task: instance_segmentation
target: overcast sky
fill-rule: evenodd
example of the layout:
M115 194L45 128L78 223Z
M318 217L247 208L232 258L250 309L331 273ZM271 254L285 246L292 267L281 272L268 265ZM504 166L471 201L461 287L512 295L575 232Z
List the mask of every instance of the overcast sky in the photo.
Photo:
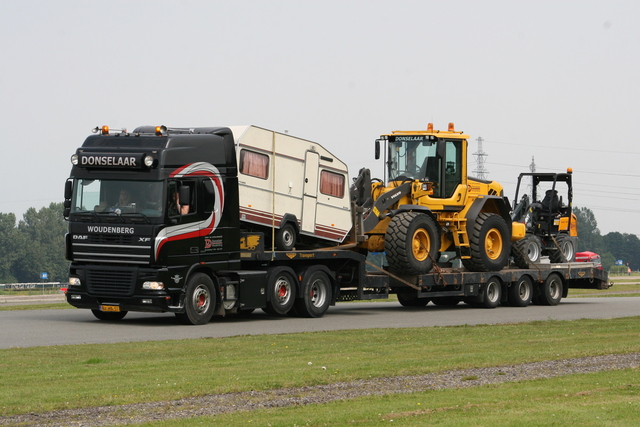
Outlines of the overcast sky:
M640 234L640 169L640 140L635 133L640 111L640 1L327 1L65 1L3 0L0 4L0 119L2 155L0 212L14 212L19 220L29 207L39 208L62 200L64 182L71 168L69 159L93 127L104 124L131 130L139 125L198 126L257 125L319 142L348 164L353 177L362 166L371 168L374 176L382 177L382 164L374 160L373 142L379 135L390 131L424 129L429 121L444 130L450 121L470 136L470 153L477 152L477 137L482 137L489 179L501 182L512 199L518 174L528 170L534 156L537 172L574 170L574 205L592 209L603 234L613 231ZM476 168L474 157L470 158L470 171Z

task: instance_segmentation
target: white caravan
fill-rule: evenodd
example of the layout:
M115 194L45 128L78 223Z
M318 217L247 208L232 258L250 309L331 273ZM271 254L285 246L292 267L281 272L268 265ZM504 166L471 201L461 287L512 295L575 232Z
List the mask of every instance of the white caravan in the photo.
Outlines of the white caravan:
M280 250L292 250L298 242L310 247L319 240L342 242L350 231L352 222L350 208L347 166L318 143L254 126L231 126L237 153L239 193L240 218L251 231L264 231L272 237L276 248Z

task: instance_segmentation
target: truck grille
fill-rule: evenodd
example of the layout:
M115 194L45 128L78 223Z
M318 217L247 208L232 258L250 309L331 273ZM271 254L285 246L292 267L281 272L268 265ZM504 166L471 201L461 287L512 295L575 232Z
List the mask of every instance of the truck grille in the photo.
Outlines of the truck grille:
M117 264L149 264L151 261L152 248L150 243L144 244L136 244L135 240L136 236L111 236L91 235L89 240L84 243L73 242L73 257L74 261L85 262L95 262Z
M135 270L125 271L104 270L88 269L86 273L87 288L90 295L112 296L132 296L134 292L136 275Z

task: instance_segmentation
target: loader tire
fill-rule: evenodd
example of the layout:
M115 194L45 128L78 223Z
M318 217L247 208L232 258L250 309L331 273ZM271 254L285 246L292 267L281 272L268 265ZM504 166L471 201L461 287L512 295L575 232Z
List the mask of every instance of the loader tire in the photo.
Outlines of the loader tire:
M539 237L529 234L524 238L513 243L512 246L512 255L515 263L519 268L528 269L531 264L539 263L542 251L542 245Z
M558 234L555 238L558 248L555 248L549 252L549 258L551 263L560 263L575 262L575 254L576 252L574 242L571 237L565 234Z
M404 212L395 216L390 223L385 234L385 249L389 270L394 273L411 275L428 273L432 269L434 260L439 255L440 239L436 224L432 218L426 214L415 212Z
M495 271L499 271L507 264L510 253L510 235L508 226L504 219L500 216L496 214L483 212L479 214L477 219L469 236L469 241L471 254L471 258L463 259L463 265L470 271L480 272Z

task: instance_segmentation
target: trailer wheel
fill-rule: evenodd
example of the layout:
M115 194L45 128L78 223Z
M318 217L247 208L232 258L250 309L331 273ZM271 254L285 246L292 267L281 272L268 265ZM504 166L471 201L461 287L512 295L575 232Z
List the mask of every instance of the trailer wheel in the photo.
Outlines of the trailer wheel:
M516 307L526 307L531 303L533 295L533 283L531 279L527 276L522 276L508 288L508 292L507 298L510 305Z
M277 250L284 251L291 251L295 246L297 238L296 228L290 223L286 223L285 225L276 231L275 238L275 243Z
M432 269L434 257L439 254L440 240L437 227L433 219L426 214L414 212L404 212L395 216L390 223L385 234L385 248L388 265L391 271L400 274L422 274L427 273Z
M295 310L297 314L303 317L316 318L322 317L328 309L331 302L331 282L329 277L326 272L312 267L304 273L304 277L301 284L302 297L295 300Z
M430 298L418 298L415 293L398 293L397 296L398 301L402 306L407 307L422 307L426 306L430 302Z
M100 310L92 309L92 312L95 317L101 320L110 321L116 321L120 320L124 318L128 312L127 311L113 312L104 312Z
M504 219L500 216L496 214L483 212L479 214L475 224L469 236L469 240L471 252L471 258L462 260L465 267L471 271L499 271L507 264L510 253L510 240L509 229Z
M184 304L185 308L185 313L176 313L176 317L181 323L189 325L200 325L208 323L213 315L216 303L216 292L212 281L210 277L203 273L197 273L190 278L187 285Z
M563 284L561 276L555 273L551 273L547 278L543 285L541 287L540 294L538 298L539 304L544 305L553 306L558 305L562 298L563 292Z
M269 269L267 276L267 304L263 311L275 315L285 315L291 310L294 304L296 295L296 282L294 272L288 267L276 267Z
M551 263L558 263L575 262L575 252L576 254L574 243L571 237L565 234L559 234L555 239L558 247L553 250L549 252L549 258Z
M542 250L542 245L539 237L529 234L526 237L512 244L512 255L514 259L514 263L520 268L524 269L528 269L530 265L539 262Z
M486 284L482 287L480 293L481 301L480 305L485 308L494 308L498 306L501 300L502 294L502 286L500 280L494 276L489 279Z

